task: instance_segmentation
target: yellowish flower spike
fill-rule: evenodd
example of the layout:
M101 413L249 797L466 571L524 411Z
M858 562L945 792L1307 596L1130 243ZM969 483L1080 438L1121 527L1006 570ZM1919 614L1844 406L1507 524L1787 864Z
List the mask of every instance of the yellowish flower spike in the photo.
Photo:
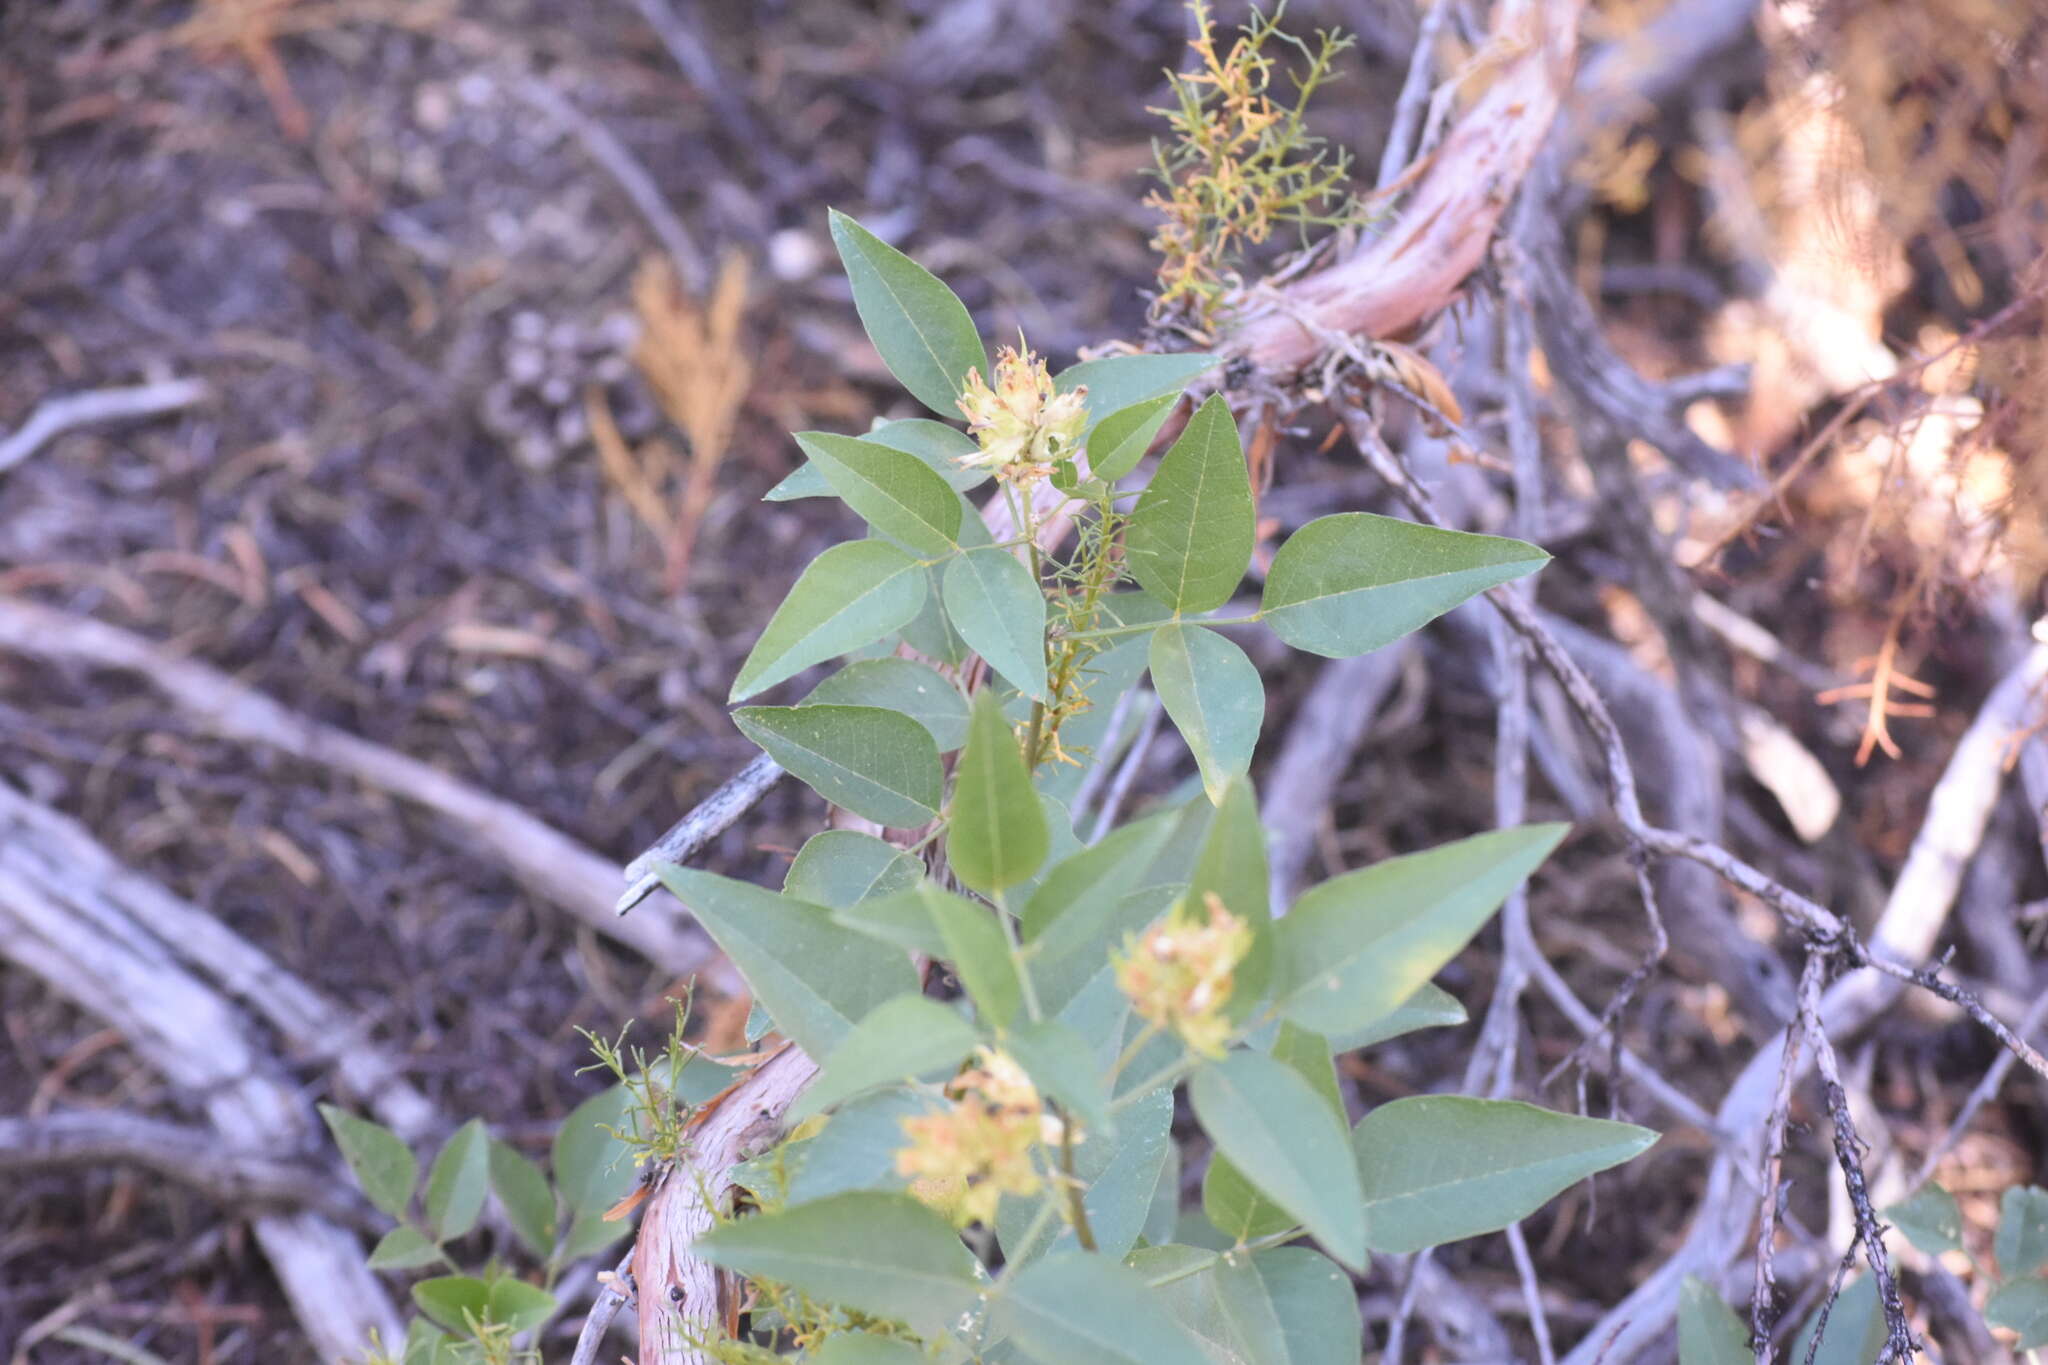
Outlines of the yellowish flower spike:
M1039 1095L1023 1069L1005 1053L984 1047L978 1051L978 1065L954 1078L945 1088L953 1103L938 1112L902 1120L908 1143L896 1153L897 1172L912 1179L910 1193L960 1225L992 1221L1002 1194L1026 1196L1037 1193L1044 1183L1031 1149L1040 1142L1059 1142L1058 1122L1044 1112Z
M976 370L969 373L959 406L979 444L979 451L959 458L962 465L991 469L998 477L1028 484L1047 475L1055 463L1073 456L1086 424L1085 388L1062 394L1056 392L1044 360L1027 349L1005 347L998 351L993 386Z
M1204 1056L1221 1056L1233 1025L1225 1013L1233 988L1233 971L1253 945L1253 934L1248 922L1230 912L1214 893L1207 893L1202 904L1207 919L1184 903L1140 934L1127 938L1124 952L1113 959L1119 986L1131 1001L1134 1012L1154 1026L1176 1033L1190 1049Z

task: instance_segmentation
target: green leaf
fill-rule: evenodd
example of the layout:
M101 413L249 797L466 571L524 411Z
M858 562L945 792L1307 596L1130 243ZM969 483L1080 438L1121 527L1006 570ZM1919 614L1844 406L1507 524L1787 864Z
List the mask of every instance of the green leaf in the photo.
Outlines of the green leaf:
M447 1348L453 1345L453 1340L424 1317L415 1317L408 1324L402 1357L403 1365L456 1365Z
M413 1285L411 1293L414 1302L428 1318L452 1331L470 1335L469 1320L488 1321L490 1286L480 1278L459 1275L430 1278Z
M1985 1319L1992 1325L2007 1328L2019 1333L2018 1349L2028 1351L2048 1344L2048 1282L2035 1276L2007 1282L1992 1294L1985 1307Z
M1323 883L1306 892L1273 930L1275 993L1282 1015L1313 1030L1337 1037L1383 1017L1412 996L1453 957L1562 838L1568 826L1547 824L1493 831L1416 854L1393 858Z
M1895 1225L1915 1247L1930 1255L1963 1249L1961 1212L1955 1198L1937 1183L1929 1182L1904 1201L1892 1205L1882 1211L1882 1216Z
M489 1138L481 1119L471 1119L453 1133L438 1155L428 1175L424 1201L427 1220L440 1241L463 1237L475 1224L488 1190Z
M1102 930L1123 897L1137 885L1174 828L1169 811L1118 828L1094 845L1087 846L1054 865L1026 902L1020 916L1021 936L1039 962L1054 962L1076 952L1093 951L1109 942Z
M1999 1223L1994 1240L1994 1252L2002 1278L2009 1280L2031 1272L2048 1260L2048 1191L2037 1186L2007 1188L2001 1198Z
M631 1097L623 1085L614 1085L581 1102L562 1122L553 1141L552 1164L557 1187L573 1214L601 1213L629 1191L636 1177L629 1148L612 1131L630 1131Z
M1005 934L995 918L1000 912L945 891L927 882L916 890L939 937L940 951L934 955L951 964L976 1007L983 1025L998 1030L1006 1029L1016 1017L1023 998L1022 985Z
M324 1103L318 1107L344 1159L372 1205L403 1222L418 1175L416 1158L404 1141L387 1128Z
M940 572L934 568L926 568L929 591L920 612L901 630L901 639L919 655L940 664L956 667L966 661L971 651L952 624L943 605Z
M930 666L912 660L892 657L864 660L849 665L822 681L801 703L866 706L895 710L912 717L929 730L940 753L957 749L966 739L968 704L955 687Z
M950 418L958 415L957 400L969 371L987 371L987 356L968 311L949 288L928 271L860 226L855 220L835 210L830 213L830 231L848 275L859 317L886 366L911 394L933 411Z
M1063 393L1084 387L1091 420L1099 421L1136 404L1163 397L1178 397L1193 380L1219 363L1221 356L1201 353L1169 353L1116 356L1078 363L1054 377L1055 390Z
M488 1313L493 1322L505 1324L515 1333L529 1331L544 1322L554 1313L555 1298L545 1290L508 1275L491 1283L488 1298Z
M1164 457L1134 509L1126 535L1127 565L1145 591L1180 613L1204 612L1220 606L1231 597L1249 563L1254 541L1254 515L1249 478L1235 424L1226 402L1217 394L1204 403Z
M1004 1277L990 1303L990 1324L998 1334L1012 1338L1024 1354L1046 1365L1209 1365L1198 1344L1179 1326L1136 1272L1100 1254L1072 1252L1046 1257Z
M1264 999L1271 979L1272 933L1269 898L1269 872L1264 831L1250 784L1237 777L1222 791L1214 819L1210 823L1187 888L1186 899L1191 906L1204 907L1208 895L1214 894L1228 910L1246 921L1254 934L1252 945L1233 973L1233 989L1226 1008L1229 1019L1245 1022ZM1323 1047L1323 1063L1327 1071L1328 1049Z
M1086 445L1089 469L1093 477L1112 484L1130 472L1147 452L1178 401L1178 393L1155 398L1121 409L1102 418L1088 437Z
M921 555L940 556L956 550L963 512L961 499L932 468L913 456L881 444L822 432L800 433L795 437L836 493L853 510L879 532Z
M1202 1192L1204 1212L1214 1226L1236 1241L1247 1241L1291 1227L1297 1220L1262 1195L1228 1158L1218 1153L1204 1173ZM1274 1040L1272 1056L1301 1076L1324 1102L1340 1129L1349 1124L1338 1086L1330 1046L1324 1037L1283 1022Z
M1048 1019L1021 1025L1004 1040L1003 1047L1023 1068L1040 1092L1058 1102L1061 1107L1078 1120L1090 1138L1115 1136L1115 1124L1109 1107L1110 1097L1088 1040L1060 1020Z
M781 1146L759 1160L764 1165L779 1164L787 1178L787 1188L770 1186L771 1197L796 1205L859 1189L902 1193L910 1182L896 1168L896 1153L905 1143L904 1119L936 1112L943 1102L935 1095L904 1089L892 1089L863 1095L844 1103L826 1119L823 1130L808 1138Z
M789 1110L789 1119L793 1124L870 1088L920 1077L942 1068L951 1070L974 1049L977 1039L974 1029L952 1008L913 993L886 1001L868 1013L824 1060L818 1077Z
M859 438L913 455L938 474L956 492L966 492L987 479L988 469L961 464L959 456L974 454L979 448L976 440L955 428L926 418L882 422ZM833 490L818 466L807 460L762 497L764 501L784 501L833 495Z
M1196 1116L1221 1153L1265 1196L1296 1219L1342 1263L1362 1270L1366 1259L1366 1228L1360 1205L1358 1169L1347 1147L1343 1123L1311 1083L1286 1063L1253 1051L1237 1051L1196 1071L1188 1088Z
M1220 803L1225 785L1246 773L1264 720L1264 691L1258 670L1241 648L1218 633L1195 624L1173 623L1159 627L1152 635L1149 663L1158 697L1195 758L1210 801Z
M1521 541L1441 529L1368 513L1343 513L1319 518L1302 527L1279 548L1267 577L1262 604L1264 619L1290 646L1329 657L1362 655L1414 630L1480 592L1535 571L1550 559L1544 551Z
M627 1220L604 1220L603 1209L594 1208L573 1214L558 1254L559 1264L572 1264L598 1252L618 1241L633 1229Z
M1352 1131L1369 1244L1376 1252L1405 1253L1498 1230L1523 1219L1578 1180L1632 1159L1657 1141L1656 1132L1633 1125L1558 1113L1518 1102L1434 1095L1400 1099L1375 1109Z
M1155 1186L1153 1195L1141 1232L1144 1241L1155 1246L1171 1242L1180 1219L1181 1160L1178 1148L1169 1144Z
M1440 988L1425 982L1411 997L1386 1015L1331 1039L1333 1051L1340 1053L1369 1047L1424 1028L1454 1026L1465 1023L1469 1017L1462 1004Z
M884 896L872 897L831 913L834 923L862 935L910 952L933 958L945 958L947 950L946 941L925 899L925 886L921 883L911 888Z
M422 1232L408 1224L400 1224L384 1236L372 1250L367 1263L370 1269L393 1270L415 1268L441 1259L441 1249Z
M704 1259L740 1274L790 1285L824 1302L906 1322L921 1333L935 1335L947 1329L978 1297L973 1258L951 1227L928 1207L906 1196L869 1192L852 1192L793 1206L777 1213L735 1220L717 1227L695 1244Z
M884 1001L918 989L916 971L902 952L833 922L831 910L710 873L663 864L656 869L664 884L693 912L738 969L784 1033L813 1057L826 1057L860 1020Z
M1016 738L993 695L985 689L977 693L971 714L969 739L956 768L954 786L948 809L947 852L953 871L964 885L988 895L1028 879L1044 861L1050 844L1047 826Z
M1191 1246L1161 1245L1134 1253L1129 1264L1150 1281L1164 1281L1155 1290L1176 1320L1208 1345L1212 1358L1252 1365L1357 1365L1362 1353L1361 1324L1351 1278L1324 1256L1305 1247L1281 1247L1226 1259Z
M931 1358L916 1346L907 1341L860 1332L839 1332L831 1336L806 1357L810 1365L931 1365Z
M832 546L810 563L774 614L735 679L728 701L739 702L813 665L866 645L908 625L924 605L928 578L920 565L905 552L881 540L863 540Z
M1161 1087L1131 1104L1118 1116L1115 1131L1093 1130L1074 1147L1075 1176L1084 1186L1083 1202L1098 1249L1106 1256L1122 1257L1140 1236L1157 1194L1162 1169L1173 1153L1172 1126L1174 1105L1171 1091ZM1039 1214L1045 1199L1066 1197L1051 1190L1034 1198L1004 1196L995 1221L1008 1266L1014 1268L1045 1254L1078 1249L1078 1240L1060 1215L1041 1223Z
M1755 1355L1749 1344L1749 1329L1711 1287L1697 1276L1689 1275L1683 1280L1678 1315L1678 1347L1679 1365L1753 1365Z
M494 1141L490 1146L489 1169L492 1188L514 1232L535 1256L545 1259L552 1253L557 1236L556 1200L538 1166L515 1149L502 1142Z
M874 706L808 705L797 707L747 707L732 713L737 727L781 765L829 801L878 824L895 828L915 828L937 816L944 776L930 731L907 715Z
M808 839L785 874L784 895L835 910L850 907L868 898L891 895L915 886L925 872L922 862L883 840L854 830L826 830Z
M1046 700L1045 632L1047 615L1046 601L1030 570L1007 549L990 548L961 555L946 567L942 579L942 596L948 617L965 642L1018 691L1036 700Z
M1874 1365L1882 1353L1887 1334L1875 1283L1869 1276L1860 1277L1845 1287L1826 1316L1825 1330L1816 1349L1810 1346L1821 1327L1821 1312L1817 1308L1805 1325L1786 1360L1817 1365Z

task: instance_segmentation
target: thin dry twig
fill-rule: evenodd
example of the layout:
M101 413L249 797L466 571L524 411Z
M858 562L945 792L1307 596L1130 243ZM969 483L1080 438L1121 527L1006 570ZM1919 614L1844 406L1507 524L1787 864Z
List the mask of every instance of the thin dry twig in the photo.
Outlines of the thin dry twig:
M180 411L205 402L211 394L207 385L196 379L176 379L118 388L108 388L44 399L13 434L0 441L0 473L20 464L62 433L84 426L145 418Z

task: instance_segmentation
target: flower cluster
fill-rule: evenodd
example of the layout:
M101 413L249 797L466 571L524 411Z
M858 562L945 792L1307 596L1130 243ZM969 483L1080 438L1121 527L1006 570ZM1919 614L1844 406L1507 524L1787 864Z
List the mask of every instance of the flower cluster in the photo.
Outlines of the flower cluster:
M1207 921L1185 902L1141 934L1127 939L1124 953L1115 959L1116 980L1137 1014L1151 1024L1177 1034L1189 1048L1207 1057L1221 1056L1233 1025L1225 1012L1233 990L1233 972L1252 947L1254 934L1246 921L1230 912L1212 891L1202 899Z
M911 1192L961 1225L992 1220L1002 1194L1029 1195L1038 1193L1044 1182L1031 1154L1034 1144L1061 1141L1060 1121L1044 1111L1037 1090L1018 1064L1006 1054L984 1047L977 1051L977 1065L952 1079L945 1090L952 1103L937 1112L902 1120L909 1144L895 1154L898 1173L913 1178Z
M1054 464L1073 455L1086 424L1085 389L1058 394L1044 361L1027 349L1004 347L997 354L993 386L977 371L971 371L958 404L981 448L976 453L959 457L962 465L991 468L998 477L1028 484L1049 474Z

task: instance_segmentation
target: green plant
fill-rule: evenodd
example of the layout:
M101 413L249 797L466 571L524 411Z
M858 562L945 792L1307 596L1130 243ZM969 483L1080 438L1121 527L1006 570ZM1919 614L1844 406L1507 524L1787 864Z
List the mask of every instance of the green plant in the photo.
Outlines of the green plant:
M432 1269L441 1272L412 1283L411 1297L417 1312L402 1344L380 1344L370 1359L402 1365L505 1365L538 1360L537 1353L516 1343L557 1314L556 1287L563 1270L619 1241L632 1226L625 1218L641 1168L676 1156L689 1112L730 1083L735 1072L682 1043L680 1032L688 1001L677 1002L676 1030L656 1057L593 1036L599 1066L614 1073L617 1083L583 1102L562 1121L550 1149L550 1174L472 1118L441 1145L421 1184L419 1159L398 1135L380 1124L325 1104L319 1111L368 1201L396 1222L371 1253L370 1266L397 1274ZM486 1239L489 1253L476 1259L463 1254ZM497 1218L484 1220L488 1200L495 1198Z
M1349 189L1348 153L1330 148L1306 128L1307 107L1318 89L1334 77L1334 62L1352 43L1348 37L1320 31L1313 46L1280 28L1284 3L1269 15L1255 9L1229 49L1221 51L1205 0L1191 0L1193 69L1166 73L1175 105L1151 111L1167 120L1172 137L1154 148L1159 187L1144 200L1163 217L1151 244L1161 257L1155 314L1196 330L1210 323L1225 293L1238 283L1235 268L1244 247L1265 242L1277 226L1299 231L1357 225L1366 220L1363 207ZM1302 68L1291 76L1293 99L1279 101L1272 92L1277 65L1271 49L1274 44L1294 49Z
M1021 345L990 362L964 307L937 278L837 213L831 223L863 321L890 371L939 418L888 422L860 437L799 434L808 461L770 497L836 496L868 523L869 536L827 549L801 575L740 670L730 698L738 704L836 657L851 660L792 705L742 705L735 723L805 784L895 838L831 829L802 847L779 892L675 864L658 869L744 975L775 1028L823 1064L788 1140L749 1166L763 1212L726 1221L694 1248L708 1260L807 1305L900 1325L949 1356L1197 1362L1207 1346L1251 1360L1357 1359L1360 1327L1345 1267L1507 1227L1577 1180L1635 1156L1655 1139L1646 1129L1510 1103L1439 1095L1396 1101L1348 1124L1333 1054L1463 1015L1430 981L1563 837L1555 824L1497 830L1349 873L1308 890L1284 918L1272 918L1262 829L1247 774L1265 708L1259 671L1222 627L1265 626L1294 648L1333 657L1372 650L1548 558L1532 545L1363 514L1328 516L1299 529L1273 554L1258 603L1225 616L1255 551L1253 496L1232 413L1219 395L1194 410L1142 489L1123 489L1211 356L1136 355L1084 362L1054 377ZM1200 772L1197 791L1084 843L1073 820L1084 771L1116 752L1118 704L1146 672ZM1199 1217L1178 1211L1172 1094L1182 1084L1213 1149ZM826 1358L853 1328L761 1339ZM913 953L959 982L957 1000L926 994ZM962 495L993 479L987 520Z

